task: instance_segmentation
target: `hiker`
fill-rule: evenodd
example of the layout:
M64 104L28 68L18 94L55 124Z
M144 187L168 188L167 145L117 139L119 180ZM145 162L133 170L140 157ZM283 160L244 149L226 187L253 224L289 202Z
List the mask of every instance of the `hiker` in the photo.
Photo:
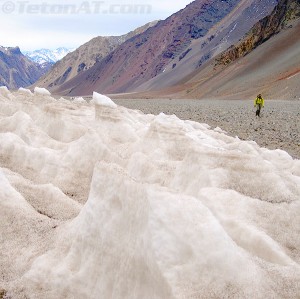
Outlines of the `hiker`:
M255 100L254 103L254 107L258 108L257 109L256 112L256 116L260 117L260 112L262 107L264 107L264 99L263 99L261 94L259 94Z

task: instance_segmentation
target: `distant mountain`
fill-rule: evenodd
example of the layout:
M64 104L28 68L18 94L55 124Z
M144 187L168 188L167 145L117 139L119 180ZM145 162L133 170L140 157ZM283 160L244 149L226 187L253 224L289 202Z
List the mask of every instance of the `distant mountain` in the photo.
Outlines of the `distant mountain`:
M31 51L23 51L23 54L33 61L41 65L46 64L44 63L49 63L53 64L60 60L64 57L69 53L73 51L75 49L70 49L62 47L61 47L54 50L44 49L37 50Z
M90 94L95 90L103 93L120 93L161 88L177 84L181 79L190 74L198 68L205 62L239 40L251 27L257 21L271 12L277 2L276 0L234 0L230 1L216 0L196 0L178 12L142 33L133 37L122 44L88 70L79 74L75 77L54 89L55 93L74 95L85 95Z
M47 68L44 68L29 59L21 53L19 47L4 47L0 46L0 86L5 86L11 89L16 89L20 87L25 87L34 83L47 71Z
M94 38L66 56L55 64L49 73L47 75L40 79L37 85L45 87L52 90L58 87L64 83L70 80L79 74L89 69L104 58L116 48L127 40L147 30L147 29L156 25L158 21L153 21L124 35L103 37L101 36Z

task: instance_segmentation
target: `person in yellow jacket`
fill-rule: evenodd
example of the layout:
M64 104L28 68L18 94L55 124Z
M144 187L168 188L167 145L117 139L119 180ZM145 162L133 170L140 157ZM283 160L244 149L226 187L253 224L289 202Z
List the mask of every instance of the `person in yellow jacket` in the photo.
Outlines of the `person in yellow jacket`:
M263 99L261 94L260 93L254 101L254 107L258 108L257 109L256 112L256 116L260 117L261 108L265 107L264 106L264 99Z

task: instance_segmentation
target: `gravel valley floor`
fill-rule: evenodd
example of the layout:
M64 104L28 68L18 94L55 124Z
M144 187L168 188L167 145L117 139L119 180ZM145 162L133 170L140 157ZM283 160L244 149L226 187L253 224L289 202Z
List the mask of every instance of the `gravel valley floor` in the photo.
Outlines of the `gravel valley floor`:
M214 128L219 127L227 132L231 136L237 136L243 140L253 140L263 147L271 149L281 149L287 151L293 158L300 159L300 101L296 100L292 101L266 100L265 107L262 112L260 118L255 116L255 109L253 106L253 101L245 100L241 101L233 100L190 100L168 99L146 100L148 99L119 99L114 101L118 104L133 109L138 109L145 113L156 114L163 112L166 114L174 114L181 119L187 120L191 120L207 124Z

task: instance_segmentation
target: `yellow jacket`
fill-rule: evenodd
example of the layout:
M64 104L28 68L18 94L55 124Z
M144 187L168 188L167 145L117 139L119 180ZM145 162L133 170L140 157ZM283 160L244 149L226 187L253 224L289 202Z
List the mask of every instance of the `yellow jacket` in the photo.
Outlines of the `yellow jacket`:
M262 105L263 108L264 106L264 99L262 98L257 97L254 101L254 107L257 105Z

